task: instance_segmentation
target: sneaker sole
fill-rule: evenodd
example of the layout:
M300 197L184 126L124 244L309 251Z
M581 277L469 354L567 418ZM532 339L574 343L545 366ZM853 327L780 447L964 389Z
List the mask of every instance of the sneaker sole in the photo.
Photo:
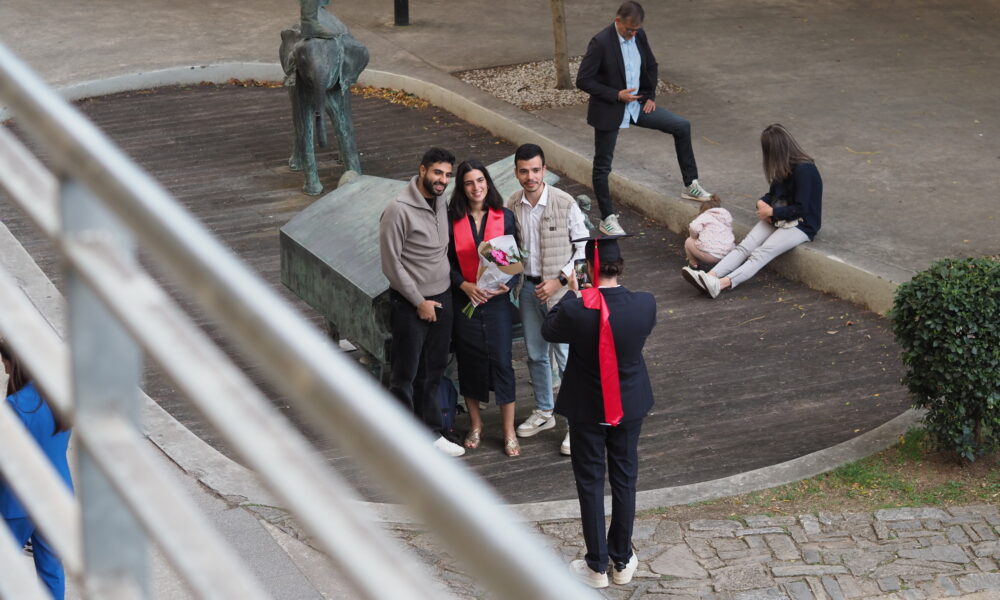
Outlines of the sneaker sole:
M609 236L614 235L624 235L627 233L622 229L620 228L616 231L610 230L600 225L599 231L604 234Z
M703 196L694 196L686 193L682 193L682 198L684 199L701 202L706 202L711 199L711 195Z
M708 295L708 291L701 284L700 280L696 277L686 270L682 270L682 275L685 280L698 290L704 295Z
M516 431L516 436L524 438L531 437L543 431L554 428L556 424L554 417L545 424L531 430L523 430L519 428Z
M701 284L705 291L706 295L713 299L717 298L721 293L721 287L715 295L712 295L707 284L702 281L702 277L703 276L699 275L699 280Z
M616 572L612 577L614 583L618 585L622 585L630 583L634 576L634 572L625 577L619 577Z

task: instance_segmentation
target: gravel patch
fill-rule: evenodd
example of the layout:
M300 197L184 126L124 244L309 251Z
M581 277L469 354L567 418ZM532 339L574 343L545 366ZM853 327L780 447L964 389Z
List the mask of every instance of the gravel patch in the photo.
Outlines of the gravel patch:
M537 111L549 108L572 106L586 102L589 95L577 89L567 90L559 90L555 88L556 78L554 60L541 61L471 70L454 73L456 77L526 111ZM658 82L657 91L658 97L681 93L685 90L680 86L662 79ZM575 80L582 56L570 57L569 66L571 80Z

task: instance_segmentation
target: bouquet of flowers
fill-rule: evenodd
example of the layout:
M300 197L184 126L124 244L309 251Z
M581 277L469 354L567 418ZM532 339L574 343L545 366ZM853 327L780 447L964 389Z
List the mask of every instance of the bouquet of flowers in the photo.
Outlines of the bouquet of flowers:
M496 292L516 275L523 272L523 260L527 253L517 247L516 241L512 235L503 235L481 243L478 248L480 264L478 269L476 285L481 289L488 292ZM465 316L471 318L476 306L476 302L470 301L462 311Z

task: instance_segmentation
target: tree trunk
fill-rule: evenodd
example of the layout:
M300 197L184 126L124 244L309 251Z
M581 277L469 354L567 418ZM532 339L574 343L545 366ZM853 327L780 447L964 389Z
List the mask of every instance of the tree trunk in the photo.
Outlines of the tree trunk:
M554 56L554 61L556 73L556 88L564 90L572 89L572 83L570 79L567 50L567 39L565 19L565 0L551 0L555 51Z

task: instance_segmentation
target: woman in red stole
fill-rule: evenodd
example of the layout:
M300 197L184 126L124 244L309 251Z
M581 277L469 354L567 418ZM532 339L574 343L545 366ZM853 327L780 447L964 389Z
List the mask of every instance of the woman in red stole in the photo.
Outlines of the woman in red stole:
M513 213L506 209L486 167L475 159L462 162L457 168L455 189L450 202L449 215L452 226L449 253L455 313L453 343L458 363L459 389L466 402L470 417L470 429L464 441L465 448L476 449L480 443L482 424L479 402L489 402L489 391L493 391L501 412L505 453L509 456L518 456L521 450L514 430L515 384L512 360L512 338L513 308L506 285L499 291L486 291L476 286L479 264L478 247L480 243L504 235L513 235L520 242ZM471 301L477 305L470 318L461 310Z

